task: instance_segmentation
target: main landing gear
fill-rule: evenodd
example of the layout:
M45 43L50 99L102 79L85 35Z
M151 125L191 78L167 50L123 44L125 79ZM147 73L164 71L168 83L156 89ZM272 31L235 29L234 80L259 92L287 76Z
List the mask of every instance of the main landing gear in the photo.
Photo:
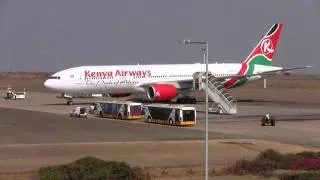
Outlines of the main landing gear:
M194 97L183 97L181 98L177 98L177 103L188 104L196 104L196 98Z
M70 98L68 98L67 101L67 105L72 105L73 104L73 100Z

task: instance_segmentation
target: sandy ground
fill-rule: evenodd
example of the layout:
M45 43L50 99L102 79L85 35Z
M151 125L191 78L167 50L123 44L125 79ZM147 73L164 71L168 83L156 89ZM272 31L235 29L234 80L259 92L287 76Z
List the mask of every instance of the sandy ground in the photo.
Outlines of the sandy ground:
M147 167L170 167L192 165L198 166L202 164L204 160L204 143L200 140L182 140L180 141L156 141L114 142L99 142L77 143L59 143L37 144L23 144L1 145L0 148L2 153L0 156L0 171L4 172L17 171L28 171L36 169L44 165L52 165L66 163L82 157L88 155L99 157L104 159L113 160L124 161L132 165ZM273 142L254 140L209 140L210 158L209 162L212 166L219 167L233 162L240 158L251 159L263 150L267 149L271 146L276 149L283 152L297 152L310 149L315 150L319 148L309 148L300 146L284 144ZM183 151L180 149L186 149L189 151ZM27 168L25 162L29 162Z
M4 145L0 146L1 153L0 158L0 171L9 173L12 172L24 172L36 169L42 166L53 165L70 162L85 155L89 155L105 159L112 160L124 161L132 165L147 167L152 170L152 176L157 177L167 175L167 177L173 176L180 177L188 176L188 169L193 168L200 176L202 169L200 165L204 162L204 145L203 141L192 141L184 140L182 141L161 141L155 142L151 141L135 142L110 142L72 143L38 144L24 144ZM305 150L316 150L316 148L307 148L300 146L255 140L210 140L209 144L210 164L210 170L213 168L218 169L241 158L252 159L261 151L271 147L282 152L297 152ZM187 149L187 151L181 151L181 149ZM28 166L24 165L27 161ZM169 171L165 173L162 171Z
M0 129L0 170L2 179L30 179L32 173L23 174L22 171L32 171L44 165L50 165L70 162L78 158L89 155L112 160L123 160L132 165L137 165L152 168L153 177L160 179L201 179L202 171L201 165L204 160L204 127L203 98L199 95L199 102L196 106L199 111L198 116L198 125L187 128L172 127L145 123L137 121L132 122L94 118L78 119L68 117L67 113L75 106L79 104L86 106L96 99L76 99L77 104L73 106L66 106L64 100L55 98L56 94L48 92L43 86L44 79L34 79L0 78L2 93L8 85L15 89L27 88L27 100L15 101L0 100L0 112L1 116ZM271 148L286 152L296 152L304 150L319 150L320 144L318 136L320 121L320 112L319 77L293 77L287 76L268 79L268 89L263 89L262 81L229 91L238 99L238 115L227 116L210 114L209 119L209 161L210 167L218 168L242 158L251 159L262 150ZM260 127L260 116L267 111L276 115L277 119L276 127ZM220 176L213 179L240 179L235 176ZM188 174L191 167L198 170L192 175ZM258 178L246 176L242 179L256 179Z

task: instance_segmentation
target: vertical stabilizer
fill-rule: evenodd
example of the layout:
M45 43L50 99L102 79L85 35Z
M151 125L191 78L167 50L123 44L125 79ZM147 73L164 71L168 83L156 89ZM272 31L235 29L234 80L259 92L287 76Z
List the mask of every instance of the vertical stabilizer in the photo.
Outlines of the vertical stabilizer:
M237 74L238 75L244 75L253 74L256 63L258 65L272 66L272 59L276 49L282 28L283 24L279 23L277 23L272 26L259 42L244 61L243 60L241 68ZM247 82L246 78L237 79L233 78L231 78L225 82L224 86L228 88L239 86Z
M241 63L249 65L248 64L254 65L255 64L263 65L267 65L271 66L272 64L272 59L275 52L283 25L283 24L278 23L280 24L274 24L263 37L260 41L245 60Z

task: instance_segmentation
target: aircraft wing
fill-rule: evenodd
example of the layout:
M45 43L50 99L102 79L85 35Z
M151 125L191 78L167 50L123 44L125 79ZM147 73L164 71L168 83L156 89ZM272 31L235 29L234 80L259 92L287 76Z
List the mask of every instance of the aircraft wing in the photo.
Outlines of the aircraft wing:
M142 83L135 85L138 87L146 88L148 86L156 83L157 84L170 84L174 85L178 88L181 89L184 84L192 84L193 82L193 80L191 79L187 79L185 80L177 80L179 81L175 80L170 81L158 82L150 82Z
M313 66L303 66L301 67L285 68L280 69L276 70L265 71L263 72L251 74L243 75L233 75L229 76L215 77L218 79L222 79L233 78L237 79L249 77L254 76L262 76L264 77L277 75L286 74L292 71L292 70L296 70L300 69L309 68Z

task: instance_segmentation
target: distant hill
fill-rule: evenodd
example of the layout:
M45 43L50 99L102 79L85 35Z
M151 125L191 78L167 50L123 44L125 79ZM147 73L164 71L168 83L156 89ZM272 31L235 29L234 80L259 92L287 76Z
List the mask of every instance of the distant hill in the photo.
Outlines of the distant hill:
M39 79L47 78L52 74L54 73L46 72L8 72L10 73L6 72L0 72L0 78L25 78L36 79L34 78Z

